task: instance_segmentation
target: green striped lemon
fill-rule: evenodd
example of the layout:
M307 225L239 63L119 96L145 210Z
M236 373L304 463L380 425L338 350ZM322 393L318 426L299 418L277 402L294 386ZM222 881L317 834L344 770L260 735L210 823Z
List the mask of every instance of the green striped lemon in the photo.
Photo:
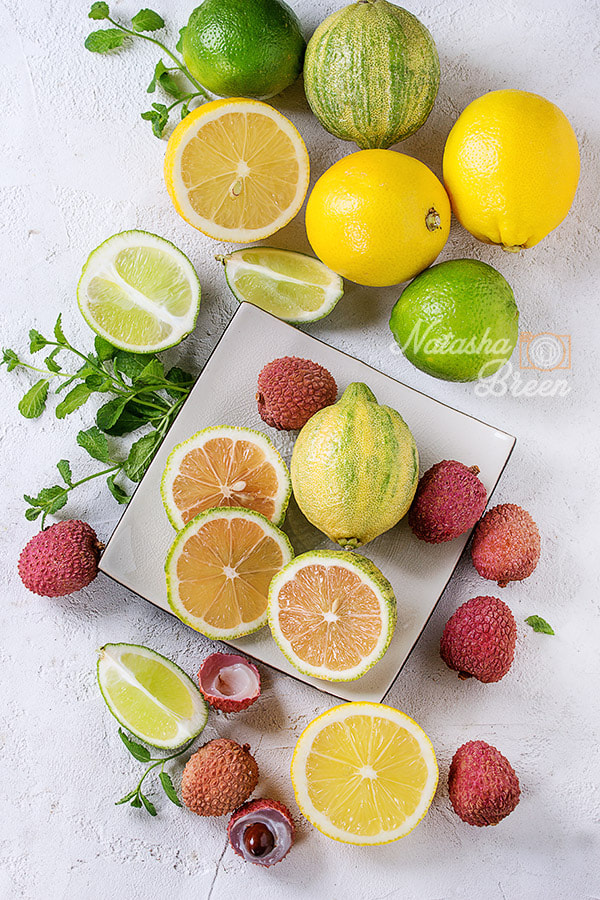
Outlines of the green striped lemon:
M374 394L364 383L354 383L349 385L338 402L317 412L302 429L294 446L290 468L294 496L301 510L310 522L345 549L353 549L372 540L395 525L407 512L415 494L418 478L418 453L413 436L399 413L392 408L378 404Z
M304 79L306 95L313 112L327 131L344 140L353 141L362 149L385 148L412 135L424 124L433 106L438 91L440 76L439 58L434 42L427 28L411 13L384 0L360 0L332 14L317 28L307 47L304 69Z

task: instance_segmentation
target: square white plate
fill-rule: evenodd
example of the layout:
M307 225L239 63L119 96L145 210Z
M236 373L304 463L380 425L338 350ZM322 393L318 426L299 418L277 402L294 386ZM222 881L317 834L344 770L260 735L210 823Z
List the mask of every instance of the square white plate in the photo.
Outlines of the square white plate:
M243 302L232 319L111 536L100 563L100 569L110 577L169 613L163 564L174 535L161 503L160 479L171 448L200 429L213 425L247 426L267 433L289 464L295 433L279 432L268 427L259 417L255 399L257 376L264 365L275 358L289 355L309 358L325 366L336 378L340 394L350 382L366 382L380 402L399 410L414 435L420 455L421 473L441 459L455 459L480 466L480 477L491 495L514 447L516 438L409 388L404 385L249 304ZM382 570L394 588L398 604L398 623L387 654L362 679L344 684L303 676L287 662L265 627L254 635L232 642L232 646L262 662L344 700L382 701L424 628L454 570L470 535L439 545L428 545L414 537L405 520L360 550ZM304 518L292 498L284 527L297 554L318 547L334 546Z

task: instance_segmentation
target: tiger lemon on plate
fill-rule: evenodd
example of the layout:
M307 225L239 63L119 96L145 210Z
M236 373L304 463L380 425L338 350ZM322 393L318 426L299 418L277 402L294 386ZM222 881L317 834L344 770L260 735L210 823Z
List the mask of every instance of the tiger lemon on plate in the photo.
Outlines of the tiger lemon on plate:
M408 835L425 815L433 799L438 781L438 768L432 744L419 725L403 713L389 706L367 702L350 702L329 710L311 722L298 739L291 765L291 776L297 802L303 815L323 834L338 841L362 845L384 844Z
M458 118L447 139L443 160L443 175L454 213L463 226L479 240L514 252L536 245L562 222L572 205L581 171L577 138L567 118L556 105L539 95L519 90L500 90L491 92L473 101Z
M309 159L304 141L293 124L270 105L259 101L239 98L214 101L201 106L188 115L175 129L169 140L165 157L164 171L166 186L176 210L187 222L215 240L243 243L258 241L278 231L296 215L302 205L309 183Z

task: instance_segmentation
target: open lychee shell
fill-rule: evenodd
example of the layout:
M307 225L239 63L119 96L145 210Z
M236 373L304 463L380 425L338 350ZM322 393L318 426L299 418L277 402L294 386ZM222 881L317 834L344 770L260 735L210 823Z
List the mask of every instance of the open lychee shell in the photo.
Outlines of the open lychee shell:
M262 798L248 801L232 814L228 827L228 838L235 853L253 864L269 867L281 861L288 853L294 840L295 828L291 814L285 805L275 800Z
M236 712L247 708L258 699L261 689L261 680L258 668L242 655L217 652L207 657L200 669L198 676L200 690L206 700L215 708L225 712Z

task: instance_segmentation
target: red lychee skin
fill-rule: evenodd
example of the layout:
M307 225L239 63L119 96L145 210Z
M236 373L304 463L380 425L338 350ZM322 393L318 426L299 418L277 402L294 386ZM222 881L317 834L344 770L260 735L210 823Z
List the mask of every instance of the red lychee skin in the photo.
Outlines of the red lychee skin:
M184 803L193 812L202 816L218 816L230 813L247 800L258 782L259 770L248 744L239 745L234 740L219 738L210 741L198 749L189 759L182 773L181 794Z
M240 818L263 809L274 809L280 812L288 822L290 830L290 846L284 855L279 859L269 864L259 863L265 867L269 867L278 863L288 855L295 838L295 824L289 809L282 803L273 799L263 798L251 800L246 802L234 812L228 824L227 832L230 844L235 853L246 860L246 858L238 847L235 846L231 836L232 828Z
M520 800L520 788L517 776L509 761L493 746L483 741L471 741L462 745L455 753L451 763L448 779L449 797L455 812L466 823L475 826L496 825L514 810Z
M321 409L334 403L337 396L337 384L328 370L311 360L295 357L283 357L268 363L259 374L256 398L260 416L268 425L279 430L300 430L314 414Z
M492 683L501 680L508 672L513 662L516 639L516 622L509 607L500 599L488 596L479 596L462 604L447 622L441 639L440 650L442 658L448 667L459 672L459 676L464 679L472 676L484 683Z
M214 708L226 713L230 713L242 711L251 705L259 698L261 690L261 683L260 674L256 666L245 658L236 654L232 654L214 653L205 659L198 673L199 688L206 701ZM231 664L236 660L243 663L253 670L258 680L258 688L256 693L244 699L237 700L226 697L219 697L209 691L203 684L203 675L211 666L216 657L222 657L224 662L228 662Z
M479 469L476 465L470 468L455 460L444 460L428 469L419 481L415 497L409 511L408 522L415 536L424 541L435 544L451 540L470 530L482 515L487 501L486 489L478 477Z
M20 555L18 569L22 582L28 590L41 596L54 597L65 596L77 591L90 584L98 573L98 562L102 546L98 541L95 531L87 523L77 520L67 520L54 524L35 535L26 545Z
M528 512L514 504L501 504L488 511L476 527L471 548L472 561L479 574L483 577L497 582L500 587L505 587L510 581L520 581L531 575L537 565L540 555L540 535L536 523Z

